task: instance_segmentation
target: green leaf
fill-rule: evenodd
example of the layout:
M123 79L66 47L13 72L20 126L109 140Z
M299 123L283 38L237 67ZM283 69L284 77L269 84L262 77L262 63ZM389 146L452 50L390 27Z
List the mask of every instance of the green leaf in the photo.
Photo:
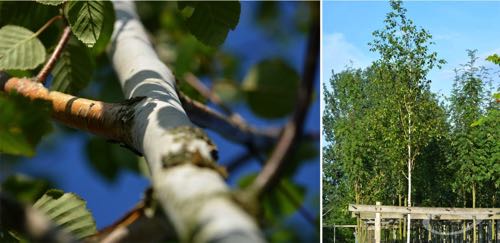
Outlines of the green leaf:
M50 110L49 108L51 103L43 101L31 101L21 96L14 94L10 94L0 93L0 153L6 153L16 155L33 156L35 153L35 147L41 139L43 135L51 130L51 125L49 121Z
M288 223L284 220L285 222L278 222L267 227L265 232L266 240L271 243L294 242L303 242L304 240L303 235L301 238L301 231L300 226L295 225L295 227L285 224ZM319 242L319 239L315 240L311 239L307 239L311 242Z
M242 84L242 88L246 93L246 97L248 104L254 113L262 117L269 118L280 118L287 115L293 111L295 106L295 101L299 83L299 75L294 69L281 59L271 59L262 61L250 69Z
M94 68L94 62L90 50L79 41L73 38L71 38L68 42L57 63L52 71L53 79L51 89L67 93L75 93L86 87L91 79Z
M47 215L46 216L63 230L73 235L78 239L82 239L93 234L97 233L95 221L92 216L92 215L86 207L86 202L73 193L65 193L60 190L48 190L32 207Z
M268 219L275 220L285 216L288 216L294 213L297 209L296 204L301 205L304 200L305 196L305 189L303 186L297 185L288 178L282 178L275 188L265 193L262 199L261 204L265 218ZM255 178L256 178L256 174L252 174L242 177L238 182L239 188L245 188L250 185ZM293 201L290 199L293 198Z
M34 202L39 198L50 188L50 184L47 180L41 179L32 178L28 176L21 174L15 174L8 177L2 182L1 187L1 191L6 192L13 196L16 200L26 204L30 204Z
M201 64L201 60L204 56L209 55L213 52L212 48L206 46L199 42L192 36L185 37L181 40L177 49L175 64L174 69L177 76L181 77L187 72L193 72L199 69Z
M301 140L298 144L291 157L283 173L284 175L288 176L293 177L299 168L306 163L311 162L316 162L320 159L316 159L319 155L319 143L314 141L308 140Z
M101 36L101 33L104 26L105 14L109 13L109 6L103 1L70 1L65 5L64 14L69 23L72 31L79 40L89 47L93 47Z
M215 46L221 45L225 40L230 29L233 31L238 23L241 9L240 3L237 1L211 2L196 1L188 2L181 1L177 3L181 10L188 6L195 8L190 17L186 19L186 24L191 33L199 40L208 45Z
M36 0L36 2L42 4L46 5L57 6L63 3L65 1L63 0Z
M264 212L269 218L273 218L274 215L279 217L286 216L293 214L297 209L297 205L292 202L295 201L300 206L304 200L305 196L305 188L301 186L296 184L288 179L281 179L276 189L266 194L263 199L264 208ZM290 199L293 198L293 201Z
M9 76L14 77L22 77L20 78L26 77L30 77L34 76L33 72L29 70L18 70L12 69L14 70L5 70L5 71Z
M11 25L16 25L24 27L33 31L37 30L46 23L49 19L58 14L57 8L50 6L39 4L33 1L0 1L0 26Z
M95 55L102 54L100 53L104 52L111 38L114 29L115 17L115 13L113 5L110 1L103 1L104 17L102 29L100 35L92 49L92 53Z
M139 166L137 156L130 151L125 148L121 147L117 144L113 144L105 141L99 138L91 138L87 144L86 149L88 158L91 165L99 174L109 181L114 181L117 177L119 171L126 168L138 172L139 170Z
M494 54L489 56L485 59L496 64L500 65L500 56L498 54Z
M33 69L45 61L46 52L43 45L33 32L23 27L11 25L7 25L0 29L0 69L19 69L23 70L28 69Z
M257 9L259 10L254 12L255 16L254 18L257 23L263 25L261 26L266 27L266 25L272 24L273 21L277 19L277 18L280 14L280 3L276 1L261 1L263 2L258 2Z

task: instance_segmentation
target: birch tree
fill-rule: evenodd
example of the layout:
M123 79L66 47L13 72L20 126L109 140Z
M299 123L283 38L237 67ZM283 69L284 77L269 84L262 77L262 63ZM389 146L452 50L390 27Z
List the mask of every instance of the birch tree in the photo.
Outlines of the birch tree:
M388 84L381 87L388 87L391 92L385 100L387 103L386 107L393 107L397 110L391 110L393 119L389 118L395 131L399 131L399 135L404 139L400 144L405 147L405 152L400 155L404 158L406 166L407 190L407 205L412 206L412 172L415 166L416 159L426 145L430 142L430 138L436 134L436 120L429 116L429 110L433 104L433 98L429 91L430 81L425 77L431 69L444 63L444 60L438 59L436 53L429 50L429 45L433 44L432 37L425 29L417 28L413 21L406 17L406 10L402 5L401 1L391 1L392 12L388 13L385 21L386 25L384 29L373 32L375 39L370 44L371 50L380 53L380 60L373 65L380 67L386 74L380 81ZM410 239L411 215L408 215L407 232L407 243Z
M15 200L19 198L8 194L5 185L0 193L2 213L0 224L0 238L10 240L29 240L58 242L81 241L115 242L130 241L152 242L167 240L186 242L262 242L273 237L262 232L260 216L267 212L270 202L289 205L314 225L315 218L301 206L303 196L288 178L294 174L301 162L292 162L305 157L299 153L305 137L314 140L314 136L304 135L304 123L312 97L319 52L319 3L308 3L308 39L301 74L285 61L278 59L265 60L251 68L242 82L217 83L245 95L245 101L255 114L270 119L290 117L282 127L269 130L258 128L248 123L228 105L223 93L212 93L191 71L194 55L178 55L173 65L165 65L165 51L171 51L168 46L160 48L153 45L133 2L88 1L70 2L53 0L21 3L1 3L0 54L0 153L24 156L32 156L43 135L50 131L50 118L75 129L89 132L123 147L144 158L151 187L135 208L114 224L98 232L91 214L86 208L84 200L73 194L55 190L47 191L31 206ZM203 52L211 52L223 43L227 36L238 24L241 7L239 2L177 2L174 10L191 36L178 46L178 52L192 51L193 45ZM259 158L263 164L259 173L243 181L241 189L233 190L225 182L229 170L217 164L219 150L202 128L211 129L232 142L239 143L247 148L250 156ZM114 103L79 97L78 92L88 85L92 77L91 72L102 60L101 53L106 53L120 84L124 100ZM222 114L204 104L206 99L223 109ZM17 186L27 178L15 177L8 182ZM89 148L99 148L103 143L95 139ZM98 164L97 169L106 174L106 166ZM31 12L18 12L20 5Z

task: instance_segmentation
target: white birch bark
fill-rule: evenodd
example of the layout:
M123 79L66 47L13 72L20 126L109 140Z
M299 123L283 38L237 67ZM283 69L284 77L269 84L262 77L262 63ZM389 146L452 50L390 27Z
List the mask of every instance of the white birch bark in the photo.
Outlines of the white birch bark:
M215 148L208 138L196 129L184 112L175 90L175 80L171 72L158 58L148 39L144 29L135 12L134 2L113 2L116 13L116 20L109 54L122 86L126 98L145 96L145 98L135 106L131 124L131 146L143 154L150 168L155 195L165 213L172 222L180 240L184 242L260 242L264 241L255 220L251 217L232 199L230 191L223 178L215 169L213 152Z

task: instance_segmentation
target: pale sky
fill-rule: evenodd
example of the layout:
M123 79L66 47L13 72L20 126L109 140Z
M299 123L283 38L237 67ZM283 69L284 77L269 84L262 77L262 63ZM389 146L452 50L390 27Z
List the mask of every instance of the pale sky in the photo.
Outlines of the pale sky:
M467 61L466 49L476 49L481 63L497 72L499 68L488 62L484 61L485 57L493 53L500 53L500 27L499 23L500 7L500 1L479 2L475 1L464 2L438 1L410 1L402 4L408 10L407 15L416 25L429 31L433 36L433 41L437 43L431 48L438 53L438 57L446 60L447 64L440 70L436 69L430 72L429 78L433 81L430 88L435 92L448 95L452 86L454 74L453 69ZM385 1L325 1L323 5L323 32L322 45L323 63L322 76L324 83L329 81L333 69L337 72L344 70L345 66L351 63L353 67L366 67L377 58L376 54L370 52L367 43L373 39L372 32L383 27L386 13L390 11L389 3ZM498 87L498 78L495 83Z

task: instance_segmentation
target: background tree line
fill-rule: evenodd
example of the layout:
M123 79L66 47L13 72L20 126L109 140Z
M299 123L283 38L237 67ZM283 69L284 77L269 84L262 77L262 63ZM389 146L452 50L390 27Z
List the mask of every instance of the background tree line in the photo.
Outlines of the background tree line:
M431 81L426 77L429 71L445 63L435 52L430 51L432 36L425 29L419 28L406 15L406 10L399 1L391 1L392 11L387 14L384 28L373 32L373 40L370 44L371 50L379 54L379 59L364 69L347 68L339 73L332 72L330 82L324 82L324 94L323 132L326 143L323 147L323 211L324 225L356 223L347 210L348 203L373 204L378 201L385 205L404 205L440 207L499 207L500 162L499 85L493 82L497 73L478 64L476 50L467 50L468 58L463 64L456 68L453 88L449 97L441 97L430 90ZM345 237L352 237L352 230L337 229L337 235L341 234ZM488 60L498 64L498 55L491 55Z

